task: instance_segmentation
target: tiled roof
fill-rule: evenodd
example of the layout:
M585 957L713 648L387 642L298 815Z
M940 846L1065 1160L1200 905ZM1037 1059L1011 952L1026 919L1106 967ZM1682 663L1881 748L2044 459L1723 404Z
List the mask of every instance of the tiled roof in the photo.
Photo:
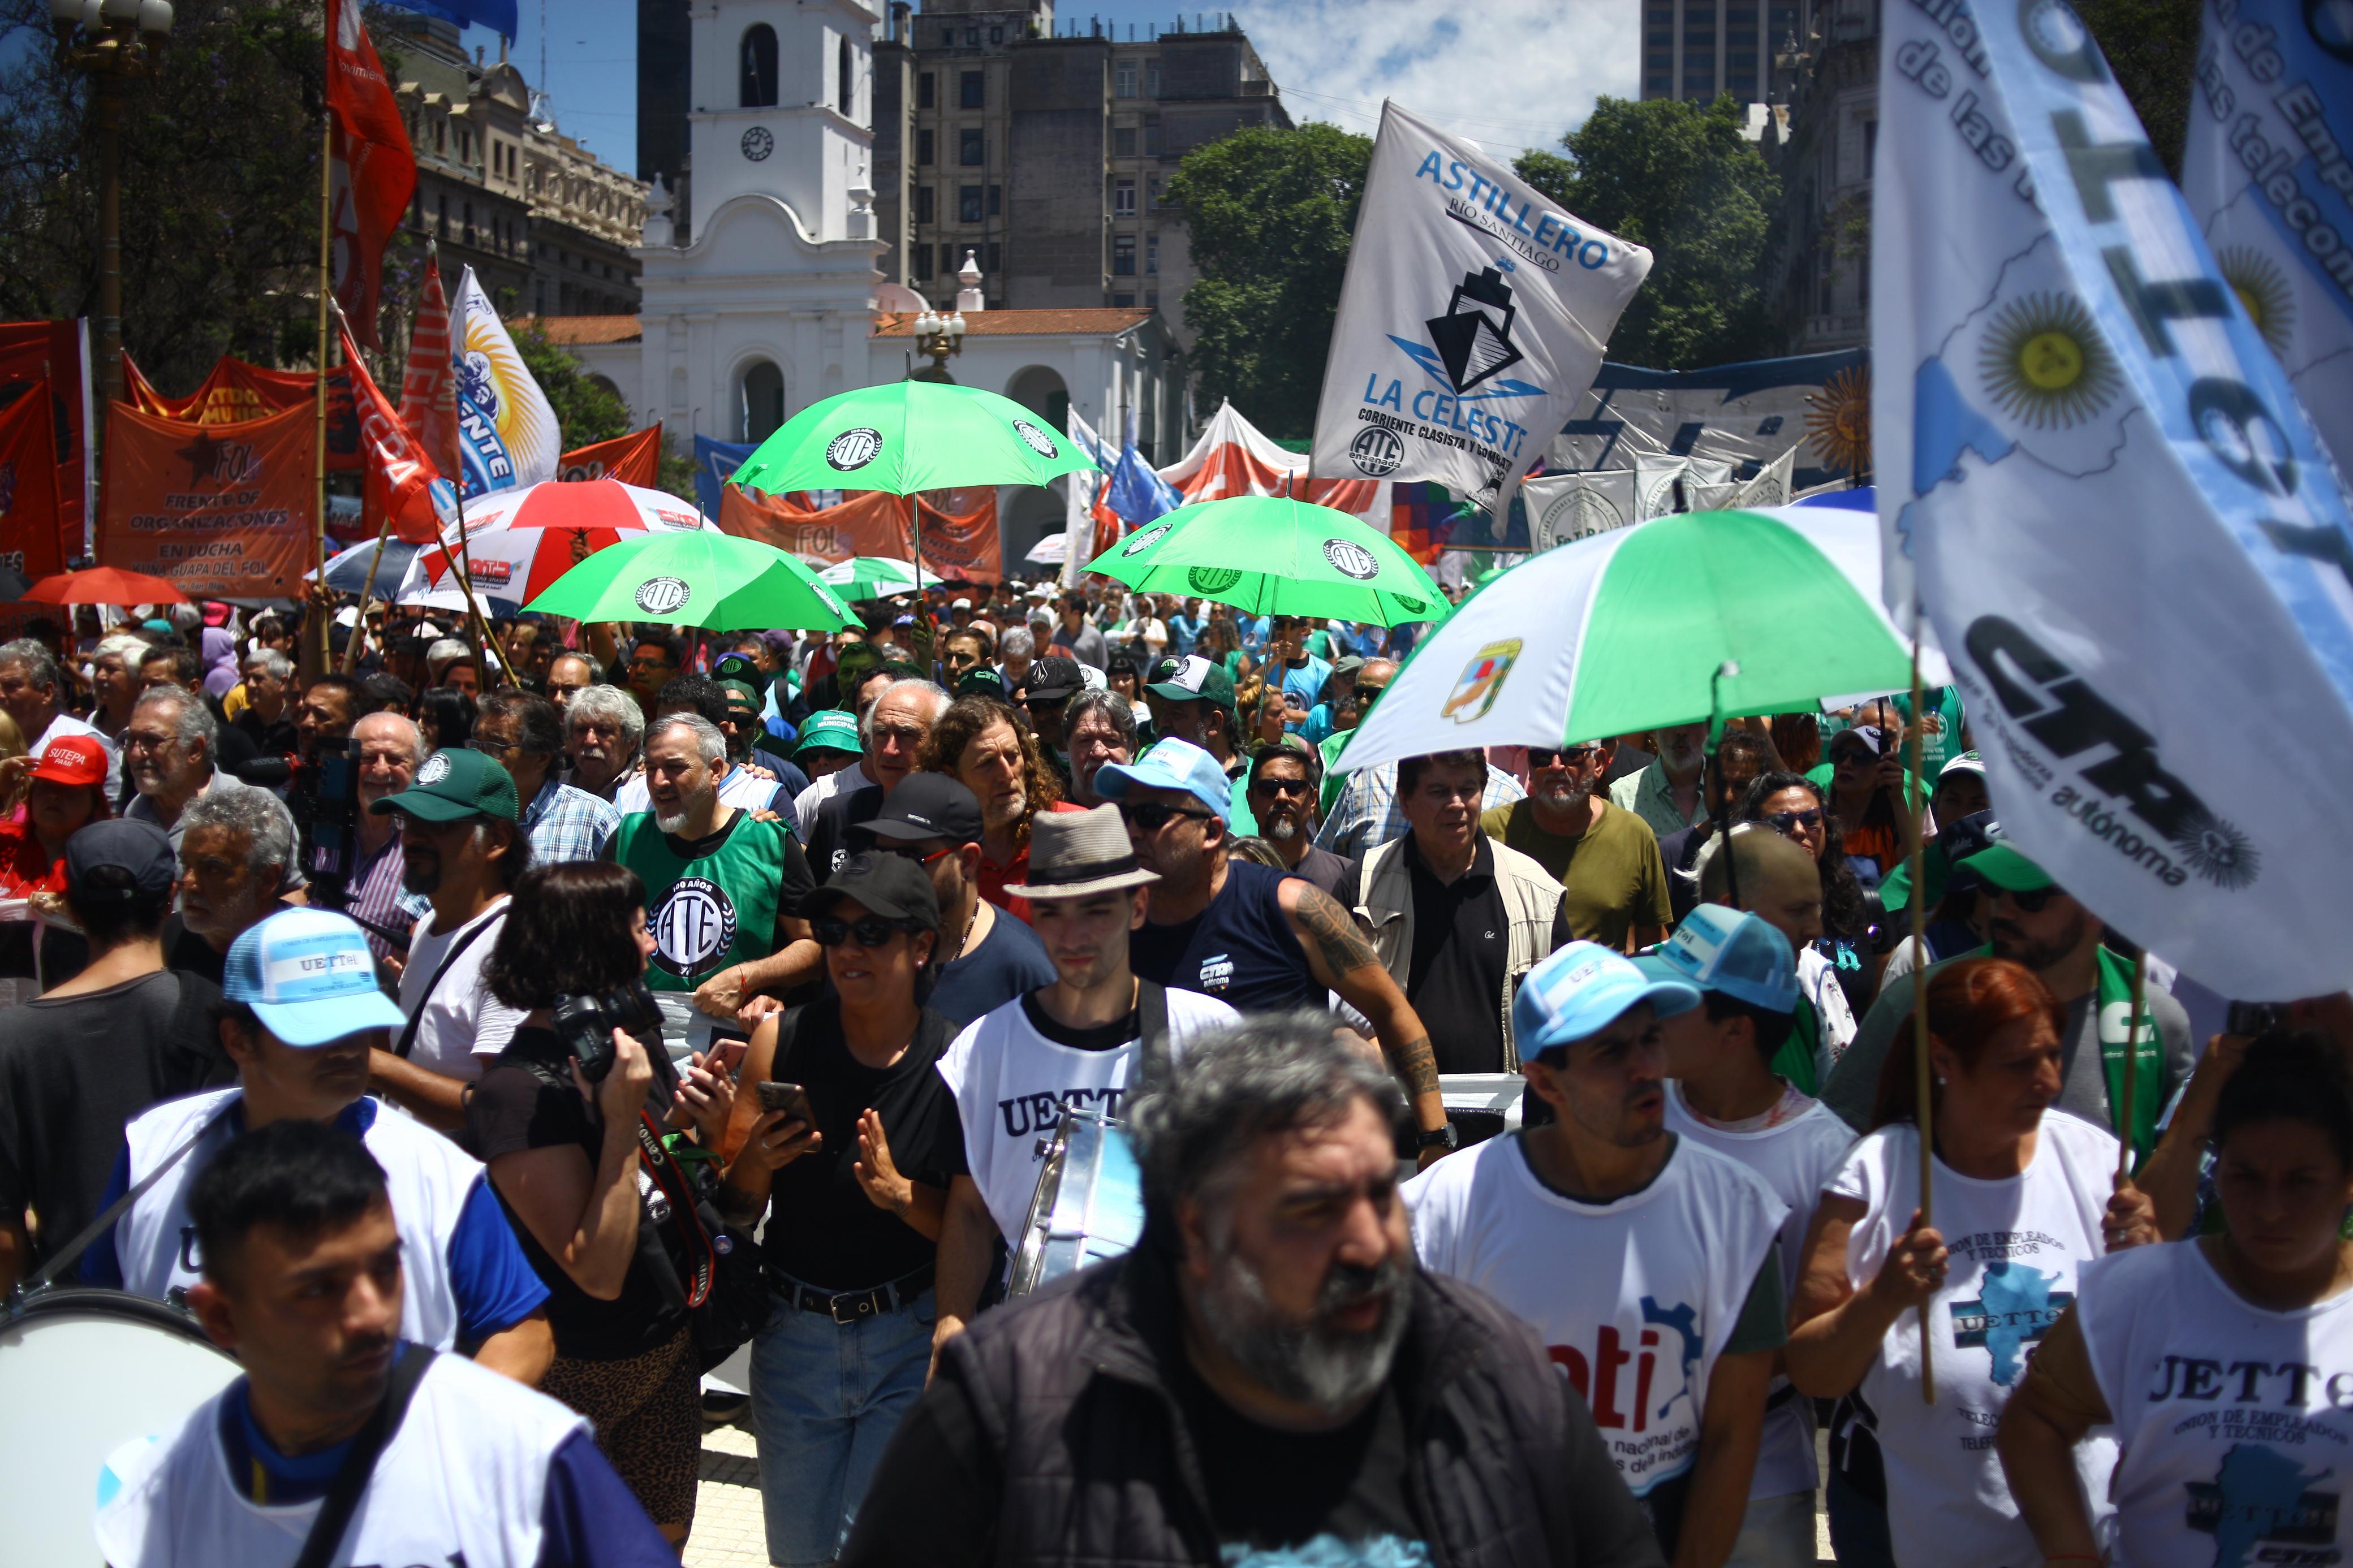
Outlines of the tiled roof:
M1147 321L1155 312L1148 309L1104 308L1079 308L1043 310L991 310L965 315L967 337L1008 335L1115 335ZM909 338L914 336L915 315L902 312L878 312L874 319L873 337Z
M609 315L522 317L517 324L536 324L549 342L558 344L609 344L638 341L641 336L640 318L636 315Z

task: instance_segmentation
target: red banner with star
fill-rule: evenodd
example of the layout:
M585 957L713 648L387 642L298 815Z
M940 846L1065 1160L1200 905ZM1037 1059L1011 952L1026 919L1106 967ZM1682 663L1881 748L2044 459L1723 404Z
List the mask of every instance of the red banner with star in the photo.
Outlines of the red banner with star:
M168 578L193 598L293 597L311 566L314 411L307 405L225 426L160 418L118 403L110 418L97 552L99 563Z

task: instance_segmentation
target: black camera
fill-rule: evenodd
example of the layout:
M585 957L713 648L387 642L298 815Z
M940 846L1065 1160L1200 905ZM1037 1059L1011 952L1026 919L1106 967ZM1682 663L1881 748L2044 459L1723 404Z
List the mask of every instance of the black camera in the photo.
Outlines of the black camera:
M553 1028L572 1058L578 1061L584 1077L591 1082L600 1082L609 1072L616 1058L611 1034L617 1028L638 1039L655 1058L662 1058L661 1034L662 1014L649 988L639 978L597 993L565 995L552 1009Z

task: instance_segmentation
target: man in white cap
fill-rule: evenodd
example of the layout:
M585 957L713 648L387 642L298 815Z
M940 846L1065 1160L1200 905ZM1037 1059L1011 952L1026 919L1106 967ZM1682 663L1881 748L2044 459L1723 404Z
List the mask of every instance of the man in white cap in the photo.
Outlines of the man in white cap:
M1042 1147L1066 1106L1116 1116L1147 1039L1173 1052L1197 1033L1238 1021L1239 1014L1221 1001L1139 979L1129 966L1129 937L1145 923L1148 889L1161 879L1139 865L1118 809L1105 805L1085 812L1039 815L1033 823L1027 882L1007 889L1030 902L1032 925L1055 969L1055 983L999 1005L964 1029L937 1064L959 1107L967 1173L953 1177L939 1241L934 1352L963 1329L979 1304L997 1238L1015 1246L1039 1179Z
M1743 1524L1776 1354L1787 1338L1782 1278L1774 1246L1788 1208L1754 1173L1665 1126L1663 1022L1700 1005L1700 993L1684 980L1652 980L1626 957L1581 941L1557 951L1529 973L1514 1004L1514 1023L1530 1094L1553 1111L1553 1120L1442 1161L1405 1186L1421 1267L1474 1284L1535 1328L1590 1409L1628 1485L1649 1515L1662 1551L1677 1568L1723 1568Z
M359 1138L385 1173L405 1262L404 1333L438 1350L466 1349L484 1365L535 1385L554 1356L554 1340L543 1309L548 1292L522 1252L480 1165L447 1139L366 1095L371 1047L405 1023L401 1012L376 986L375 961L360 927L345 916L320 910L292 908L242 932L228 952L223 988L229 1008L218 1026L222 1045L238 1068L238 1086L164 1102L130 1121L105 1205L154 1179L81 1259L84 1280L180 1302L205 1275L188 1205L191 1190L211 1159L240 1133L281 1121L304 1119L333 1126Z

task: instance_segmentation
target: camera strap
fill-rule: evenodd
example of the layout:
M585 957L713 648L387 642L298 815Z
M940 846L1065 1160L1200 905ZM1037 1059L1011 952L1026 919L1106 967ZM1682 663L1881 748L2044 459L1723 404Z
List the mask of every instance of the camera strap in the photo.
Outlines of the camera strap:
M409 1018L394 1048L396 1055L406 1060L410 1056L426 1011L440 984L458 959L493 925L501 922L487 917L479 917L477 922L457 938L434 972L419 998L416 1013Z
M709 1297L716 1271L717 1251L698 1211L699 1196L691 1178L663 1141L652 1111L640 1108L636 1125L641 1165L670 1208L670 1220L685 1253L681 1269L687 1308L700 1308Z

